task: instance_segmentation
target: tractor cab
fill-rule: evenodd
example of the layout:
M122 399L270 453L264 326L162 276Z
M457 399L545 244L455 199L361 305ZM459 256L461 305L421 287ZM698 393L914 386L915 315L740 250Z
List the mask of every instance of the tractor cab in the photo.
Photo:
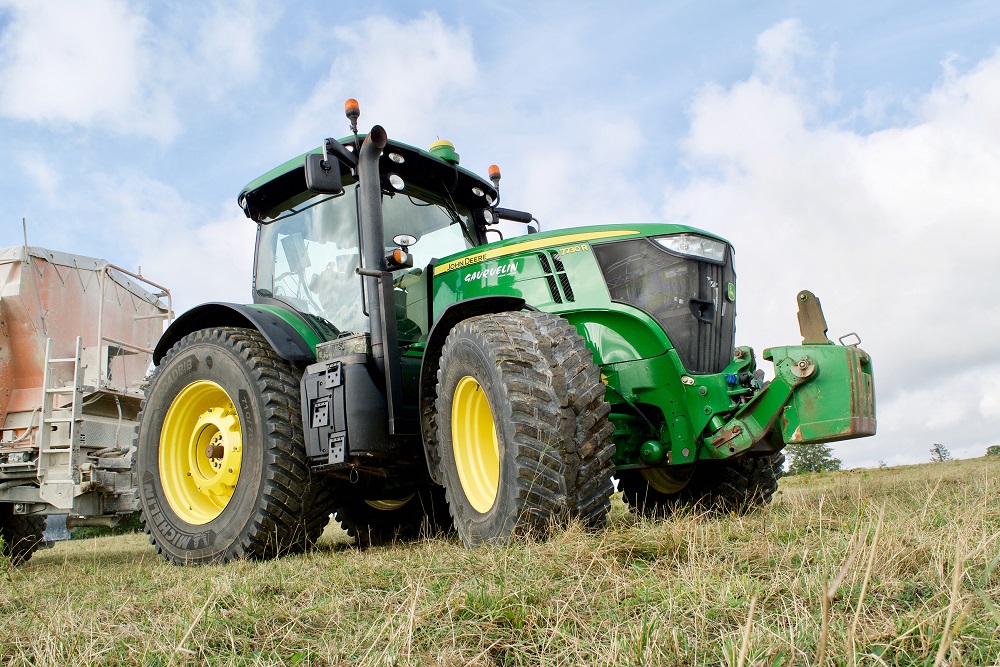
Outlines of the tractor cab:
M352 165L340 161L340 192L316 194L306 186L305 167L309 155L319 155L322 148L295 158L249 184L239 198L247 215L259 224L253 289L254 303L291 308L306 317L323 339L370 331L370 315L365 298L363 277L358 271L361 265L363 221L359 212L358 176ZM429 152L397 142L387 142L379 160L383 230L382 248L393 280L400 344L405 345L420 341L428 334L429 322L427 267L438 259L486 243L487 221L492 220L491 205L496 203L497 191L490 183L458 166L458 156L448 142L437 142ZM336 142L350 155L358 151L354 136Z

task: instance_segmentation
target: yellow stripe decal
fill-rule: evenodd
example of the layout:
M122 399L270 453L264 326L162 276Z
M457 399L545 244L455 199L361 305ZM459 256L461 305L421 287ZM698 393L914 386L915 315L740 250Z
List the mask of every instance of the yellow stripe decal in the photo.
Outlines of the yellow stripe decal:
M633 230L617 230L615 231L602 231L578 233L527 241L513 245L464 256L464 257L436 266L434 274L439 275L450 271L486 261L537 249L614 237L629 236L641 233Z

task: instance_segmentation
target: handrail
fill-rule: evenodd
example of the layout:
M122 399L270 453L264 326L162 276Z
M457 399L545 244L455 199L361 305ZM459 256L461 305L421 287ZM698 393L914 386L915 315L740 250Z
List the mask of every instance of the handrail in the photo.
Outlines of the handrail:
M174 319L172 304L172 297L168 288L143 276L105 261L99 268L100 297L98 311L98 330L97 334L98 350L98 390L105 387L104 375L105 371L105 365L101 358L101 351L104 342L112 343L122 348L152 354L153 350L105 337L103 333L104 298L105 296L106 278L114 279L111 270L113 269L138 281L146 286L150 286L161 291L152 295L158 302L161 297L166 297L167 303L166 310L162 315L140 316L135 319L153 319L161 317L165 318L168 322ZM107 363L110 365L110 356ZM154 307L160 307L153 303Z

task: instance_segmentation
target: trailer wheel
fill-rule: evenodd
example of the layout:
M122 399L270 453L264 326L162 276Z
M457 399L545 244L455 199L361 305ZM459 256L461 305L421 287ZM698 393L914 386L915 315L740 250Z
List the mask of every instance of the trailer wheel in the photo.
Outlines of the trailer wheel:
M666 516L677 507L695 506L714 511L745 513L770 502L777 488L777 483L782 473L785 454L778 452L767 456L745 456L738 459L718 463L710 462L685 466L622 471L617 474L625 503L642 515L654 517Z
M147 390L139 425L137 466L143 517L151 542L164 557L175 563L227 562L239 558L266 558L302 551L323 532L333 501L331 488L320 485L334 482L313 477L306 463L300 414L299 371L278 356L257 331L237 328L215 328L190 333L173 346L157 368Z
M450 511L458 532L466 546L505 542L515 533L542 534L555 519L576 518L591 528L603 525L610 507L613 444L609 441L612 431L599 372L582 338L564 318L539 312L509 312L470 318L454 327L445 342L439 367L435 421L444 484Z
M27 562L32 556L35 551L43 545L44 541L43 535L46 523L46 516L32 515L17 515L13 513L13 504L0 504L0 537L3 541L2 555L12 565L16 566Z
M355 495L343 494L335 511L335 518L358 546L363 547L417 539L423 536L431 536L449 531L452 525L443 488L435 485L414 492L395 499L368 500Z

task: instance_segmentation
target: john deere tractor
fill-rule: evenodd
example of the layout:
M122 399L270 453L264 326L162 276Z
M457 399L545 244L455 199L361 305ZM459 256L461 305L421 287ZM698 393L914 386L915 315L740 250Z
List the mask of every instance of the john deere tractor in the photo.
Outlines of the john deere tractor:
M426 530L456 530L464 544L503 543L516 534L538 534L568 518L595 529L606 523L615 478L634 512L659 516L682 504L742 512L769 501L776 488L786 444L825 442L874 434L876 428L871 360L856 344L831 343L817 298L805 290L797 296L803 344L765 349L763 357L774 363L774 378L765 385L753 349L735 346L736 289L732 247L724 239L700 230L672 224L610 225L539 232L531 213L498 207L500 171L492 166L486 180L461 167L453 146L441 141L426 151L389 139L381 126L357 133L358 105L347 102L352 134L292 159L246 185L237 200L258 230L252 304L209 303L186 312L170 326L154 349L155 372L146 394L138 435L137 469L143 513L153 543L167 559L180 563L267 557L304 550L320 535L331 513L360 544L410 538ZM492 235L501 219L525 224L527 233L511 239Z

